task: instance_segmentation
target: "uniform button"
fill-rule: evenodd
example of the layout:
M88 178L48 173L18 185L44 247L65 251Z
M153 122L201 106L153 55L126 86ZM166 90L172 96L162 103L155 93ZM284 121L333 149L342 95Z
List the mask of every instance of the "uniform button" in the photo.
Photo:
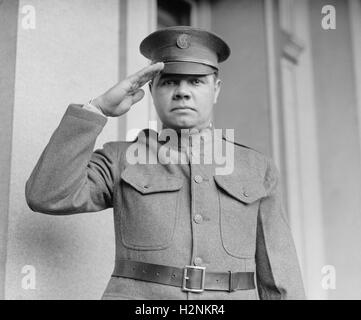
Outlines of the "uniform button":
M247 191L244 191L243 194L245 197L248 197L249 195Z
M200 214L196 214L194 217L194 222L198 224L202 223L203 222L203 218Z
M199 266L203 263L203 261L200 257L196 257L194 260L194 265Z
M195 182L198 183L198 184L203 182L203 180L202 176L198 175L197 174L194 178Z

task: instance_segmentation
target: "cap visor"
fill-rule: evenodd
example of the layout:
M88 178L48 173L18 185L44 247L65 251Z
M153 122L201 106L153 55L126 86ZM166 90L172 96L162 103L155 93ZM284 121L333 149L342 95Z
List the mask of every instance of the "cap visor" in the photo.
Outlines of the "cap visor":
M163 70L162 73L171 74L185 74L202 75L206 75L214 73L217 69L208 65L202 64L201 63L187 62L178 61L176 62L165 62L165 65Z

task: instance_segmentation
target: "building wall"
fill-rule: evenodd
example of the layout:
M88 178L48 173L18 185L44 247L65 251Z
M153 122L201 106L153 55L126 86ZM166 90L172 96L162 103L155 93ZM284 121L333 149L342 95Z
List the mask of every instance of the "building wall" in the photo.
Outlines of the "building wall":
M320 169L320 179L322 188L323 218L325 237L325 249L326 263L335 267L336 273L336 290L329 290L329 298L334 299L344 299L361 298L361 291L357 289L361 287L361 257L360 253L361 235L361 167L360 144L358 132L356 86L354 74L355 64L352 53L352 47L350 29L350 20L347 1L337 0L320 0L316 1L309 1L310 9L316 103L318 130ZM321 8L325 5L333 5L336 9L336 29L326 31L322 29L320 24Z
M312 298L360 298L360 292L354 288L359 287L361 279L359 272L361 265L361 257L358 253L360 248L361 200L361 166L359 129L357 103L357 89L361 85L356 83L355 70L357 56L353 55L348 2L340 0L326 0L308 1L300 6L300 0L294 2L294 17L290 22L295 29L295 37L301 36L301 44L306 45L295 68L294 81L298 91L294 92L298 128L290 127L299 135L298 146L291 146L298 151L297 157L302 193L297 195L286 189L289 208L291 204L290 199L299 196L298 221L299 230L294 229L293 233L302 232L297 238L299 252L303 265L306 284ZM212 30L221 35L232 45L232 57L222 65L221 77L223 81L223 87L219 102L215 112L215 122L217 127L237 128L239 140L274 157L271 140L274 125L278 125L281 135L279 147L287 161L288 148L284 142L287 137L281 127L290 125L285 114L287 105L282 106L282 100L278 101L280 114L278 124L272 120L269 86L266 38L264 19L265 10L263 1L239 1L226 0L213 2L212 11ZM333 5L336 10L337 30L322 30L321 23L323 16L322 7L326 5ZM334 266L336 273L336 289L323 290L323 277L321 261L326 265ZM304 121L311 117L315 123L315 133L308 146L306 138L311 138L311 124ZM280 161L280 170L286 182L289 173L284 162ZM278 47L282 48L282 40L274 38L275 53L279 54ZM271 74L276 76L282 92L286 89L280 74ZM313 195L309 192L317 184L320 194ZM311 208L307 199L320 204L315 208ZM309 170L311 157L318 162L312 164L312 177ZM312 108L302 105L308 100L314 104ZM304 90L310 82L313 90ZM311 188L306 186L316 179L318 183L313 183ZM317 217L312 218L312 212L317 213ZM307 77L311 77L309 82L305 83ZM315 224L320 227L318 234ZM317 150L311 147L317 144ZM272 1L276 6L279 1ZM273 71L277 72L277 64Z
M264 21L264 15L263 0L244 0L240 1L225 0L213 2L212 15L211 30L224 37L225 41L231 45L232 53L229 59L221 65L220 77L223 83L219 100L214 112L215 126L219 128L235 128L235 134L241 142L268 154L271 155L271 137L268 95L267 62L266 39Z
M34 0L20 0L18 25L15 86L15 96L12 138L11 166L5 295L5 299L99 299L112 272L114 253L114 241L113 220L111 210L99 213L60 217L32 213L26 204L24 194L25 182L49 139L59 122L69 103L84 103L94 96L98 95L118 81L120 60L119 39L124 31L120 27L120 17L121 11L118 0L107 0L106 7L102 1L72 0L54 0L50 1ZM101 146L105 141L118 139L118 120L109 120L96 145ZM36 290L26 290L22 289L23 268L27 265L34 266L36 273ZM22 22L25 16L22 12L23 5L31 5L36 10L36 29L24 29Z

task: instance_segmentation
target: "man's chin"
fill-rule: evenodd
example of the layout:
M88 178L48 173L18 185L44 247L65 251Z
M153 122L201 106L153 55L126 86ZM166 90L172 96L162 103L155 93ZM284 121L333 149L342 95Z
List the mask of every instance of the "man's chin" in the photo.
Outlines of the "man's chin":
M198 124L194 121L174 121L170 122L167 122L165 125L165 127L170 128L175 130L186 129L192 129L196 127L197 125Z

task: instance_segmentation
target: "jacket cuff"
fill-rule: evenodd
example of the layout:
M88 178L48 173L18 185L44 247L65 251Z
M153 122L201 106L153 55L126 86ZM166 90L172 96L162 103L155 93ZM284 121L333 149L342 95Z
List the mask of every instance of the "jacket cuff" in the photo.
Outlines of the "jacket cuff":
M67 109L64 116L70 116L85 120L96 124L99 126L104 127L107 122L107 118L104 116L91 111L87 110L82 107L84 105L76 104L70 104Z

